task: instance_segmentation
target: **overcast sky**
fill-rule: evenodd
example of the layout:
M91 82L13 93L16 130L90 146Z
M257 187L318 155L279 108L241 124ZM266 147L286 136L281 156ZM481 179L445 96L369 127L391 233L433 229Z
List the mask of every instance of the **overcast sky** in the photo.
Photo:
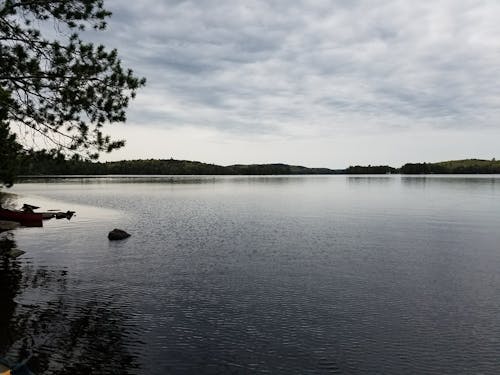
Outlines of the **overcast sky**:
M487 158L500 157L500 2L495 0L444 0L422 1L399 0L257 1L246 0L216 1L106 0L106 7L113 12L108 29L97 38L106 45L118 48L124 63L149 81L130 107L127 124L110 127L111 133L127 139L127 147L103 158L109 160L140 158L170 158L196 160L221 164L282 162L310 166L339 168L355 164L388 164L396 166L413 161L434 161L474 157Z

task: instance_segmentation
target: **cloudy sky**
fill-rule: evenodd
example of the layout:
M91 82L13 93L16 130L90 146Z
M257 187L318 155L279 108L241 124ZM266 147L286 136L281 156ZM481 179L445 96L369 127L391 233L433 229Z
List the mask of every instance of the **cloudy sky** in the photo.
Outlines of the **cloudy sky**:
M152 157L197 160L221 164L282 162L310 166L339 168L355 164L388 164L396 166L413 161L434 161L474 157L487 158L500 157L500 2L493 0L445 0L423 1L395 0L261 1L247 0L215 1L207 0L185 1L146 0L136 1L108 0L104 3L113 13L108 30L97 37L105 46L118 48L126 65L148 80L147 87L141 90L130 108L127 124L110 127L110 133L127 140L127 147L103 158L109 160Z

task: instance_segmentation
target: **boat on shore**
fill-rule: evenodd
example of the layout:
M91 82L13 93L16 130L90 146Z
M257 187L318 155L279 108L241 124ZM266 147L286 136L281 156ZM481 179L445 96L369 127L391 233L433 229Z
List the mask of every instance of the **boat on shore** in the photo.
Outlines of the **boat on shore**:
M39 213L29 212L0 208L0 220L12 221L20 223L20 225L30 227L43 227L43 214Z

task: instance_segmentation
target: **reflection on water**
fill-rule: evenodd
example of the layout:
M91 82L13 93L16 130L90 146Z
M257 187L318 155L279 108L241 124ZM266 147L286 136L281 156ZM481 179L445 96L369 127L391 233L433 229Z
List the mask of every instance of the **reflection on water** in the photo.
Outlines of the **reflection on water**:
M62 180L15 185L14 191L36 205L41 197L47 198L46 207L76 209L78 216L69 222L49 222L43 229L17 230L16 241L28 253L16 261L10 260L3 281L13 286L1 294L10 302L2 318L2 328L7 320L9 339L1 349L15 360L31 351L35 354L32 365L42 373L85 373L89 362L95 362L99 373L106 373L108 360L121 373L171 374L256 373L435 374L498 373L500 325L500 200L499 177L403 176L172 177L164 178ZM133 235L124 242L109 244L106 235L114 227L125 229Z
M70 176L57 176L29 177L21 178L19 182L26 183L62 183L69 184L73 183L78 184L171 184L181 185L198 184L222 184L226 183L235 184L249 184L260 183L273 184L296 183L303 183L309 181L300 175L261 175L243 176L239 175L231 176L207 175L127 175L119 176L115 175L111 176L106 175L102 176L97 175L93 176L78 176L72 175ZM308 176L309 179L324 180L329 176L326 175L317 175L313 176Z
M500 175L410 175L402 175L401 180L403 184L414 185L424 185L429 184L453 186L459 186L464 184L469 185L484 185L500 183Z
M347 180L348 183L357 184L380 184L393 183L397 180L392 175L378 176L372 176L356 175L354 176L346 176Z
M20 269L19 263L11 259L7 254L16 247L14 240L10 236L6 237L4 233L0 239L0 299L1 303L0 314L0 356L5 353L12 342L12 339L10 322L14 314L16 305L14 299L21 288L22 273Z
M100 301L98 296L83 299L73 294L75 290L68 282L68 271L33 266L27 259L13 259L5 254L14 248L16 244L13 238L3 236L0 240L0 356L17 363L30 357L28 365L35 374L121 374L136 373L138 366L135 356L125 343L134 327L125 324L126 317L111 301Z

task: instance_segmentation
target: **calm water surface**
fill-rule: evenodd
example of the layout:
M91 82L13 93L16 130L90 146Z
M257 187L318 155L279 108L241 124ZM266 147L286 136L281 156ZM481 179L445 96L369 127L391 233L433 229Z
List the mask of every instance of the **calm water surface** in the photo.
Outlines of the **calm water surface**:
M17 229L10 244L27 252L21 258L0 261L0 355L16 360L32 355L29 366L40 374L116 374L248 373L431 374L495 374L500 369L500 176L434 176L430 177L376 176L277 177L169 177L44 180L19 184L10 190L24 201L50 209L77 210L74 220L51 220L42 228ZM109 243L106 233L117 226L133 234L127 241Z

